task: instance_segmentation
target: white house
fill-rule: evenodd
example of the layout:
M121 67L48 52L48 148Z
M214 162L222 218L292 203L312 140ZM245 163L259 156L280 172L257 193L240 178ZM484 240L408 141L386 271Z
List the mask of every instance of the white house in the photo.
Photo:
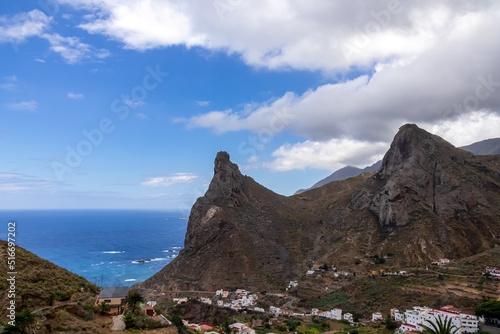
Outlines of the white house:
M393 309L395 308L391 309L391 318L396 321L404 321L404 314L397 309Z
M450 260L446 258L443 258L441 259L438 260L443 264L447 264L450 263Z
M309 270L306 272L306 276L310 277L315 275L315 271L313 270Z
M296 281L290 281L288 288L294 288L298 286L298 282Z
M461 332L464 333L474 333L478 331L479 321L478 317L474 314L470 313L466 313L462 312L461 314L460 312L461 322Z
M186 297L182 298L173 298L173 301L178 303L179 304L186 303L188 299L189 298Z
M322 317L335 320L342 320L342 310L338 308L333 309L328 311L320 311L317 309L312 309L312 315L316 315Z
M376 312L372 313L372 320L370 321L380 321L384 320L382 314L379 312Z
M205 297L201 297L200 300L203 303L211 305L212 304L212 300L209 298Z
M255 331L244 324L240 323L234 323L229 326L231 329L236 330L238 334L255 334Z
M399 330L402 333L404 333L408 331L411 332L417 332L421 331L415 326L410 324L404 323L406 324L402 324Z
M353 322L353 315L350 313L345 313L343 316L344 320L351 322Z
M270 306L269 311L271 313L276 316L279 316L280 314L280 308L274 306Z
M496 278L500 278L500 269L494 268L486 267L486 272L490 274L490 275L495 277Z
M247 291L243 289L237 289L236 292L237 295L241 296L245 296L247 295Z
M221 296L223 298L227 298L229 294L229 292L227 291L225 291L222 289L216 291L216 296Z
M413 310L406 310L404 317L404 322L400 328L400 332L411 331L424 331L422 325L430 326L433 323L437 323L437 319L440 319L444 321L451 319L451 324L457 328L458 328L456 334L474 333L478 331L478 320L476 316L471 313L464 312L464 314L451 306L444 309L435 310L425 307L414 307Z

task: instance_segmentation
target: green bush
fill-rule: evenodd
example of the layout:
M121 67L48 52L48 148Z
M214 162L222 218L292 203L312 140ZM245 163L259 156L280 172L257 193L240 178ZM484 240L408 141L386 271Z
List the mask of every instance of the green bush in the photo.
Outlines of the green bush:
M319 298L315 296L311 298L306 302L306 306L313 308L317 308L323 310L329 310L335 308L340 308L346 312L353 310L354 305L350 295L347 292L336 291L329 294L323 298Z
M500 318L500 301L491 300L486 302L485 302L476 307L474 310L477 316L483 316L487 318Z

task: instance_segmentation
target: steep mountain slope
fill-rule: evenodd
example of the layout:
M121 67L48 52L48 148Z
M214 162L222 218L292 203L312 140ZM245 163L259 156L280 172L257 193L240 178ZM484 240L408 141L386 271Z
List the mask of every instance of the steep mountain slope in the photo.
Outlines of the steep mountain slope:
M94 296L98 288L94 284L87 281L86 279L37 256L21 247L17 246L15 255L16 283L16 306L18 310L28 307L35 309L49 305L51 300L56 303L60 300L67 300L71 298L90 296ZM9 304L8 294L9 286L7 279L8 270L7 265L8 254L6 241L0 239L0 258L2 262L2 269L0 273L0 289L3 293L0 299L0 306L5 309ZM8 314L5 312L2 318Z
M467 146L459 147L462 149L470 152L477 155L493 155L500 154L500 138L493 138L495 139L490 139L484 140Z
M300 200L288 198L278 195L258 184L252 179L241 174L237 166L229 161L229 154L219 151L215 160L214 177L205 195L197 200L192 209L189 219L184 248L176 259L160 272L144 283L144 286L162 285L166 284L184 289L198 288L210 290L222 286L255 286L264 287L271 284L273 280L282 280L295 277L303 269L300 264L306 261L319 226L310 213L301 213ZM305 229L311 229L312 233L306 233Z
M307 189L300 189L293 195L297 195L304 192L308 191L312 189L318 188L330 182L343 180L352 177L354 177L366 172L373 172L379 169L381 165L382 161L380 160L370 166L368 166L363 169L351 166L347 166L340 169L336 171L327 177L319 181L309 188Z
M455 259L475 254L500 244L500 156L477 156L454 147L442 139L412 125L401 126L377 173L365 173L357 177L331 183L296 196L286 197L276 194L240 173L237 166L230 162L228 153L220 152L215 159L214 177L205 195L197 200L191 211L184 249L174 261L138 287L160 289L190 289L211 290L222 287L244 287L258 289L274 287L299 276L314 262L335 264L365 272L374 266L371 256L392 253L390 267L421 265L444 255Z

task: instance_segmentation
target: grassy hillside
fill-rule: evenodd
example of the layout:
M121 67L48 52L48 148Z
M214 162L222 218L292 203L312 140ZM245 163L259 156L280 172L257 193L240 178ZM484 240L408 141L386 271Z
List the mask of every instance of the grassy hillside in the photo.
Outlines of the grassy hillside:
M47 306L75 298L94 295L97 290L97 286L87 281L86 279L37 256L21 247L16 247L15 268L17 272L16 279L16 306L18 311L28 307L35 310ZM7 264L7 242L0 239L0 257L1 261L0 280L0 289L2 292L0 298L0 306L3 310L8 305L9 301L7 292L9 287L6 280L8 271ZM2 314L4 321L6 315Z

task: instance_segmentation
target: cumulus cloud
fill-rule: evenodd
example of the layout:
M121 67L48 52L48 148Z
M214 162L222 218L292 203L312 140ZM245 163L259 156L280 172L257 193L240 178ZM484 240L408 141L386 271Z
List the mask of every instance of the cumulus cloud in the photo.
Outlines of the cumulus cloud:
M80 99L84 98L84 95L80 93L74 93L70 92L67 94L68 98L75 99Z
M22 13L12 16L0 16L0 43L5 42L19 43L22 42L28 38L34 36L40 36L49 26L53 18L46 16L42 11L36 9L29 12Z
M500 115L496 113L481 111L477 111L469 114L462 115L452 120L446 120L437 124L423 124L422 126L427 130L444 138L457 147L469 145L475 142L487 139L500 137Z
M465 36L445 38L440 45L406 62L397 62L379 63L376 72L371 75L362 75L351 80L325 84L299 95L294 92L288 92L278 99L252 110L235 111L231 110L210 112L193 117L188 121L188 126L212 128L217 134L229 131L250 130L257 132L269 127L278 114L287 115L288 124L280 130L290 129L296 134L315 140L348 137L364 140L386 141L403 122L424 123L435 123L483 109L498 112L500 104L500 67L497 61L500 56L500 46L489 38L480 36L490 36L500 32L500 26L492 19L483 18L467 23L469 34ZM481 58L477 59L476 54L481 54Z
M325 142L307 141L293 145L287 144L274 151L272 155L274 159L272 162L264 163L264 166L277 171L285 171L297 169L313 168L322 169L333 171L348 165L355 166L365 166L381 159L389 147L388 143L380 142L367 142L345 139L333 139Z
M7 108L11 110L22 111L34 111L38 109L38 102L34 100L29 100L31 101L25 101L14 103L7 104Z
M500 45L495 39L500 33L500 2L482 1L472 6L465 0L435 2L430 0L414 2L376 0L367 2L363 0L340 1L322 0L314 1L210 1L194 0L180 4L172 0L119 0L112 2L97 0L61 0L71 5L85 8L91 12L79 27L91 33L102 34L123 43L124 47L141 51L175 45L196 46L238 55L247 65L274 70L298 70L321 71L326 79L325 83L304 92L291 91L259 104L249 104L239 111L228 105L226 110L214 110L184 120L189 128L210 128L217 134L244 130L275 135L287 130L308 140L303 142L284 146L275 151L268 166L276 170L311 167L332 169L350 161L360 161L357 157L371 145L374 152L380 152L381 145L389 143L400 125L409 122L433 128L445 136L452 136L449 127L468 131L470 141L478 140L479 132L494 134L494 125L500 109ZM333 151L339 154L338 159L325 161L317 152L327 153ZM466 121L474 121L475 127L465 128ZM301 153L310 159L298 159Z
M158 177L151 178L141 184L141 185L151 187L167 187L175 184L182 183L190 183L196 181L200 179L198 175L190 173L177 173L166 176Z
M332 69L347 68L353 65L371 65L374 59L382 60L388 57L406 57L421 53L439 42L439 37L453 25L468 15L484 15L496 10L495 2L484 2L471 7L468 1L445 1L438 3L428 0L409 3L405 2L377 0L367 2L362 0L342 1L319 0L312 3L308 1L211 1L195 0L181 3L171 0L119 0L111 2L99 0L60 0L69 5L86 8L93 13L79 26L91 33L103 34L122 42L126 48L144 50L174 45L199 46L240 54L245 62L254 66L271 68Z

